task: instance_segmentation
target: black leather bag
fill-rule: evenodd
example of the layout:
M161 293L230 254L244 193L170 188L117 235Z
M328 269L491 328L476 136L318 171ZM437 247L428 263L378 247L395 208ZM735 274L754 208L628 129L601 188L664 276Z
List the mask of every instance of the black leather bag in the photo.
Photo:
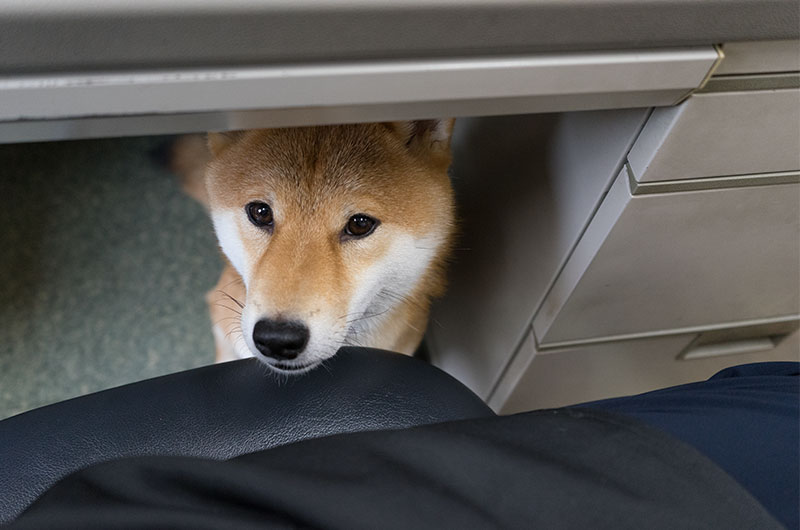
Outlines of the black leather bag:
M415 426L451 420L494 416L491 411L479 398L452 377L422 361L395 353L359 348L344 348L332 360L308 374L290 378L276 376L254 359L209 366L144 381L47 406L0 421L0 524L10 521L59 478L91 464L131 456L158 455L192 456L224 459L292 442L337 433Z

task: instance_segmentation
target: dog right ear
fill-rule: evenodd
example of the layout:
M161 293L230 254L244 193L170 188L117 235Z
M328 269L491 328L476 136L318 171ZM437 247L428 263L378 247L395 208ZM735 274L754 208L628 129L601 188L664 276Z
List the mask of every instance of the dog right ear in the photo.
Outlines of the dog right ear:
M404 143L409 147L418 148L431 153L444 152L449 152L451 137L455 119L431 119L429 120L422 120L391 122L387 125L398 134Z
M207 136L207 145L210 151L213 156L218 156L238 139L243 135L244 131L229 131L225 132L210 132Z

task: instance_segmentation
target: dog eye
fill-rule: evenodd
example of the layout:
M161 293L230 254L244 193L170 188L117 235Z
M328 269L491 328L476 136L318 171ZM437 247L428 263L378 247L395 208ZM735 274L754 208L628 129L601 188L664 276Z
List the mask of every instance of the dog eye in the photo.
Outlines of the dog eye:
M379 224L378 221L364 214L356 214L349 219L343 231L343 235L352 238L359 238L364 237L372 233L377 225Z
M271 227L274 222L272 210L268 204L261 202L251 202L245 207L248 217L252 224L258 227Z

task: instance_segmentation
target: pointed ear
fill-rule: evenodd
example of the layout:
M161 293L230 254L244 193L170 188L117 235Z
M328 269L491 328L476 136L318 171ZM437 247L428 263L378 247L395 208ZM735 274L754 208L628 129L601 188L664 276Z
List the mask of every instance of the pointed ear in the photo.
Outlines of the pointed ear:
M398 122L392 122L388 124L401 138L407 146L422 148L429 151L438 152L449 152L451 136L455 119L435 119L433 120L421 120Z
M230 131L228 132L210 132L207 136L207 143L209 150L213 156L219 156L223 151L237 140L243 135L244 131Z

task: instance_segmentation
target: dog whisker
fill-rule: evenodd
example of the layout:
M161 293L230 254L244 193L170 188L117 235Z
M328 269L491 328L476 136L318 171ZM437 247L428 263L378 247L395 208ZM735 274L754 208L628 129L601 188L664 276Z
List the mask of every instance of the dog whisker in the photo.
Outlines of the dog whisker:
M359 315L362 313L360 312L351 312L353 313L348 313L344 315L337 317L337 321L348 318L355 315Z
M387 289L382 289L378 294L378 296L382 296L386 298L400 302L407 303L411 305L420 309L428 309L423 304L407 296L391 291Z
M231 281L220 287L220 289L224 289L231 285L238 283L239 283L243 284L243 280L241 276L240 276L235 279Z
M233 320L234 321L239 321L241 320L239 316L228 316L220 319L211 323L214 325L218 325L223 323L224 322Z
M242 328L236 329L234 328L227 333L225 334L225 338L231 338L234 332L238 332L240 335L240 337L243 341L243 333L241 329Z
M408 322L405 322L406 325L413 330L419 333L423 332L415 326Z
M214 305L228 310L240 316L241 316L242 312L238 310L228 306L221 303L215 303Z
M325 369L329 374L332 374L332 370L331 369L328 365L325 359L319 365Z
M370 318L373 318L384 314L388 312L391 308L384 310L377 313L366 314L361 316L362 317L355 318L346 322L348 324L350 324L354 322L366 320Z
M225 296L239 306L240 309L244 309L244 304L243 304L238 300L223 290L219 289L216 291Z

